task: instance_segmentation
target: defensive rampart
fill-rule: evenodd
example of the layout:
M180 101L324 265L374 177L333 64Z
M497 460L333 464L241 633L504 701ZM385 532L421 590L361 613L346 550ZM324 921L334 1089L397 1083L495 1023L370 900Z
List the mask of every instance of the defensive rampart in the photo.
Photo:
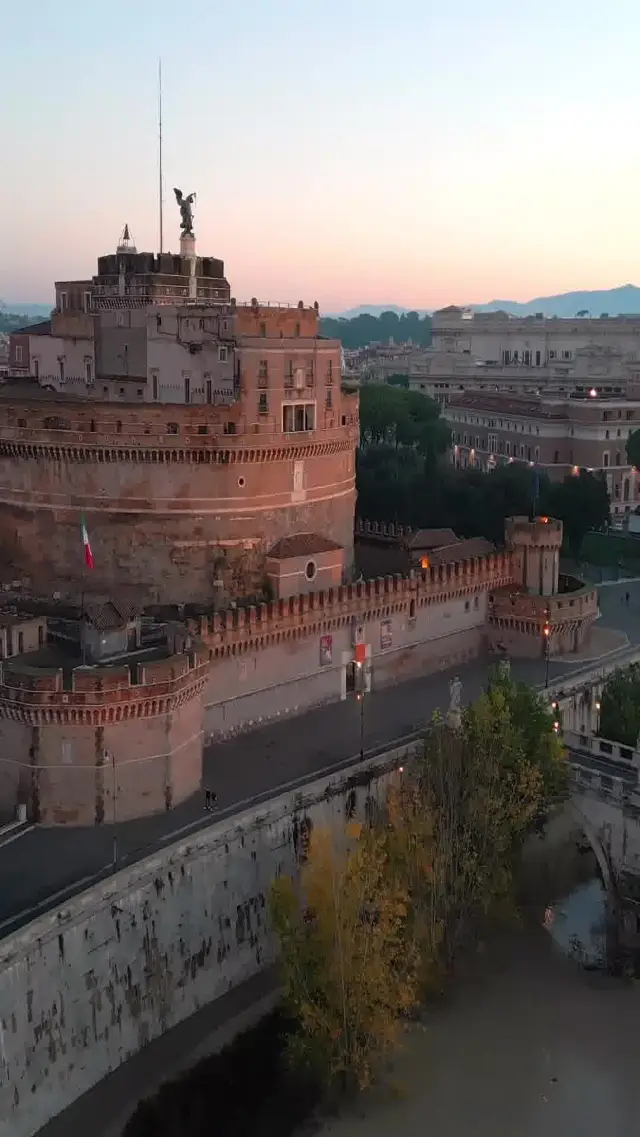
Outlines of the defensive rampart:
M3 664L0 679L0 805L9 816L18 804L25 804L29 818L47 824L94 824L123 820L173 807L196 791L201 785L203 730L203 694L210 666L210 650L200 647L193 651L137 664L86 669L38 668L18 659Z
M282 715L298 713L308 707L346 697L357 648L362 654L368 689L463 663L477 656L486 640L487 598L493 589L519 582L520 564L518 554L503 552L411 573L408 577L390 576L264 605L203 617L194 628L212 651L213 663L205 698L205 731L218 738Z

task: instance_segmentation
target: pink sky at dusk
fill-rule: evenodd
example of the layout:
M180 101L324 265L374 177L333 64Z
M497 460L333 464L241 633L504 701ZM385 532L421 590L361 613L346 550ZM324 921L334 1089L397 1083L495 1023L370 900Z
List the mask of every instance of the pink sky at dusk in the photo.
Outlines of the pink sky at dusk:
M7 301L49 302L53 280L90 276L98 255L113 250L126 220L140 249L158 248L156 58L163 56L165 119L165 247L178 245L178 216L171 187L198 191L196 226L199 252L222 257L236 298L319 302L324 311L336 311L363 303L391 303L424 308L502 298L521 300L571 289L606 288L640 280L637 187L640 182L640 150L636 145L635 45L640 27L640 7L628 0L591 10L574 0L524 9L513 0L461 0L452 9L411 0L394 7L381 0L326 1L321 7L292 0L246 0L240 11L197 0L182 10L162 0L90 8L73 0L64 7L36 0L28 26L15 6L4 19L5 61L0 78L0 98L8 113L2 145L12 175L0 183L0 297Z

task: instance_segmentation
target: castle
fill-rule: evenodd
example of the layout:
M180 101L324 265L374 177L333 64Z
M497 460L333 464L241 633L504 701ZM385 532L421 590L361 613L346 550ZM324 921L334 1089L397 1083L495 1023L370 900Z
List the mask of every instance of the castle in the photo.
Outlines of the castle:
M97 274L90 280L56 283L56 306L50 320L10 337L10 380L0 388L0 572L40 594L76 600L83 594L101 602L115 597L137 603L221 605L238 596L262 593L266 585L283 584L278 554L280 539L304 534L308 566L317 551L317 572L306 583L320 588L343 581L352 569L355 493L355 454L359 432L357 395L341 390L341 343L320 337L318 306L239 304L231 296L222 261L196 255L194 234L182 234L180 255L138 253L126 229L115 254L99 258ZM79 533L84 514L94 556L94 571L85 575Z
M8 603L0 612L0 814L18 813L43 824L101 825L170 809L201 790L203 745L261 723L408 677L462 664L485 648L531 656L566 654L580 647L598 613L596 589L559 573L562 524L549 518L508 520L502 552L483 541L459 541L450 530L412 534L392 528L360 524L358 538L370 547L373 578L352 583L358 398L341 387L341 344L320 337L318 305L290 307L232 300L222 261L196 255L194 233L183 226L180 255L138 253L126 229L115 254L100 258L93 280L58 283L52 320L11 336L11 380L0 389L0 574ZM83 568L82 522L90 535L92 567Z

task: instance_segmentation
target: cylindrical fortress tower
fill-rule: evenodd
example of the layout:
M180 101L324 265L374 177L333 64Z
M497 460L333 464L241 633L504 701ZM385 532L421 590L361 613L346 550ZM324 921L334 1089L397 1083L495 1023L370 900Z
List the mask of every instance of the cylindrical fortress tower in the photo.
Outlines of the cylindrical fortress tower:
M242 402L232 408L89 404L82 400L45 399L46 391L20 400L11 383L0 391L0 562L4 579L20 579L38 594L106 598L128 593L144 604L210 603L215 597L259 591L263 582L265 554L281 537L314 531L343 545L347 567L352 559L355 498L355 452L358 434L357 396L343 396L337 424L322 430L283 434L273 422L249 423ZM91 544L95 568L85 571L81 534L83 514Z
M521 555L522 586L528 593L543 596L554 596L558 591L560 551L563 537L563 529L561 520L544 517L539 517L532 520L522 517L513 517L506 520L506 539L507 547Z

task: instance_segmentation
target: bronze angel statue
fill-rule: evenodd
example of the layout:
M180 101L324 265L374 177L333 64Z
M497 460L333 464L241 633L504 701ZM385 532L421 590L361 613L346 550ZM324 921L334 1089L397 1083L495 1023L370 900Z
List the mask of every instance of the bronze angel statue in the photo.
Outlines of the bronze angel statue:
M196 197L195 191L184 198L181 189L174 188L174 193L180 210L181 218L180 228L183 236L193 236L193 211L192 207Z

